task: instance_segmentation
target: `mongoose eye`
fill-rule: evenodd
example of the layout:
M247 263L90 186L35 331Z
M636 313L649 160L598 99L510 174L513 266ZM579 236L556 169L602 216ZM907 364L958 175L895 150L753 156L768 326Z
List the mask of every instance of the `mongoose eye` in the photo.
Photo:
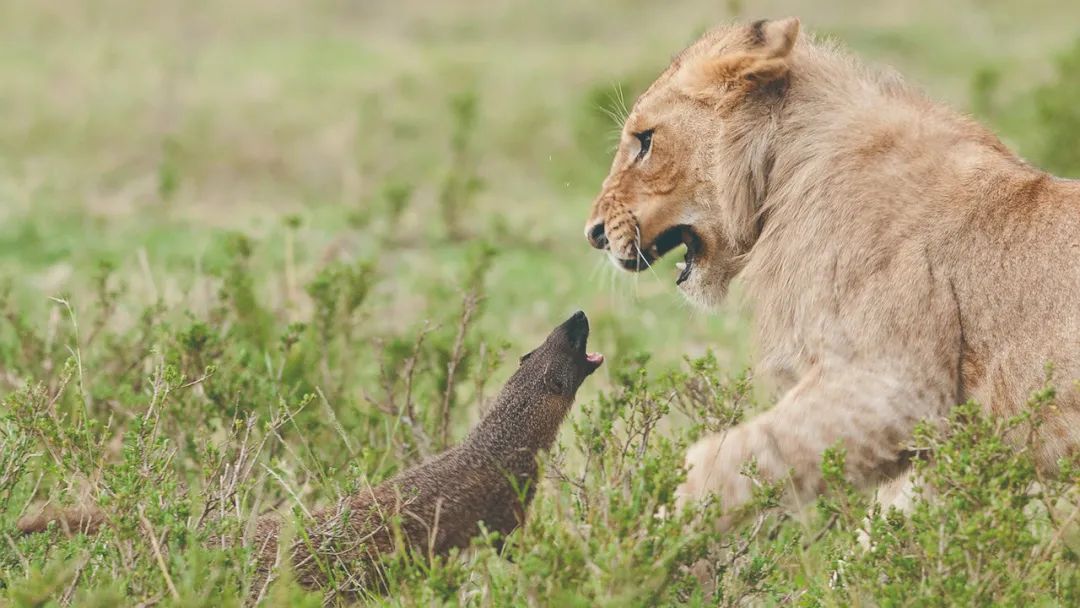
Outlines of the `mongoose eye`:
M519 364L523 364L528 358L534 354L535 350L529 352L525 354L520 357Z
M634 162L640 162L650 150L652 137L654 133L654 129L650 129L633 134L638 140L640 144L639 151Z

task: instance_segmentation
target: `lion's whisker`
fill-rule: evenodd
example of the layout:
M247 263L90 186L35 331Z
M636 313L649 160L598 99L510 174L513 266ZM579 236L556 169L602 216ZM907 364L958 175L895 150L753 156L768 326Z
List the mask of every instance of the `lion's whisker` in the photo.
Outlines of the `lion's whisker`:
M653 268L651 263L646 258L640 248L641 238L640 225L635 225L636 239L634 243L634 247L640 260L645 263L645 266L654 277L658 279L660 278L658 273Z
M616 83L615 88L617 96L618 107L621 111L620 128L624 125L630 114L629 110L626 105L625 97L623 92L621 83Z

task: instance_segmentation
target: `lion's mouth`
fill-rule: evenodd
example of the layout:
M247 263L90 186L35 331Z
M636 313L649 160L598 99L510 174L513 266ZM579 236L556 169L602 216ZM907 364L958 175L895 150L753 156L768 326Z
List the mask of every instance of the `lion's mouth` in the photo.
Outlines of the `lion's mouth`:
M684 261L675 265L679 273L676 282L677 286L688 279L692 271L695 258L701 251L701 240L689 225L679 225L668 229L658 235L652 244L641 247L638 258L634 259L621 259L617 262L625 269L629 271L638 272L650 267L659 259L680 245L686 245L686 251Z

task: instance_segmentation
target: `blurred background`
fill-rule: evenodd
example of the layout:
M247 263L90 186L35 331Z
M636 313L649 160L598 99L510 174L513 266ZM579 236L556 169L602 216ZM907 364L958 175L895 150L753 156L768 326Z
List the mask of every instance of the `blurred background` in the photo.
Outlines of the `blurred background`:
M251 305L284 325L311 314L310 282L330 264L370 264L376 277L359 323L399 331L452 320L471 272L483 272L483 312L475 321L489 336L522 353L574 308L586 309L598 329L592 345L613 357L646 350L660 366L714 347L722 364L736 371L750 362L746 312L737 300L717 315L704 315L684 304L673 285L672 255L654 273L618 274L587 246L581 233L589 205L607 169L619 126L615 119L666 65L670 57L710 25L729 20L798 14L806 31L836 38L869 61L893 66L937 98L979 116L1027 159L1063 174L1080 175L1080 78L1080 3L1063 0L741 2L624 0L313 2L234 0L227 2L2 0L0 8L0 270L10 302L43 327L56 312L48 296L62 296L87 308L105 268L125 293L110 324L134 324L142 307L158 303L177 316L211 310L238 251L255 277Z

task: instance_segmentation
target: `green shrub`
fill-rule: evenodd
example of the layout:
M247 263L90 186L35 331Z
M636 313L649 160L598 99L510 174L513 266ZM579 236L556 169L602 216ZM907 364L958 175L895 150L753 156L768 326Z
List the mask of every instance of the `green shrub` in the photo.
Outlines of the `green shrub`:
M49 599L88 605L161 598L183 605L239 605L249 592L252 574L245 550L205 547L210 534L240 535L248 521L271 505L314 504L377 482L460 436L485 392L479 386L491 372L513 365L502 347L476 331L490 255L482 250L466 270L461 305L440 324L393 333L351 321L366 308L378 265L330 265L309 284L310 316L294 324L272 322L265 328L279 346L261 350L259 334L234 332L248 313L229 302L206 315L171 319L156 305L145 310L143 324L113 331L111 322L47 372L18 353L50 352L32 331L7 332L3 346L16 371L37 380L7 395L0 416L0 521L8 541L0 549L0 594L17 605L38 605ZM564 605L614 606L771 604L830 605L1074 605L1080 593L1076 554L1077 466L1066 461L1054 478L1037 470L1024 441L1053 400L1052 390L1038 394L1027 412L1005 421L988 418L976 404L960 405L944 425L919 427L915 468L927 494L908 514L883 511L845 481L843 451L830 449L822 462L828 489L815 508L799 519L778 508L784 484L761 484L744 526L720 535L712 525L720 506L712 500L676 515L672 503L685 447L698 435L730 428L755 408L748 376L724 377L716 358L708 354L671 373L650 376L646 356L610 363L614 388L579 404L557 449L545 458L543 482L525 526L506 539L478 538L471 549L431 563L410 555L390 556L385 566L390 593L368 601L387 605L511 605L524 598ZM20 538L11 531L34 497L64 505L92 501L109 514L101 534L64 539L58 530ZM284 573L267 595L271 603L318 603L324 596L303 591ZM379 362L375 373L352 374L349 361L360 356ZM110 344L140 344L144 333L154 337L148 349L118 352ZM137 375L112 360L119 352L134 352ZM76 316L72 311L64 340L75 341ZM94 306L106 316L117 306Z

